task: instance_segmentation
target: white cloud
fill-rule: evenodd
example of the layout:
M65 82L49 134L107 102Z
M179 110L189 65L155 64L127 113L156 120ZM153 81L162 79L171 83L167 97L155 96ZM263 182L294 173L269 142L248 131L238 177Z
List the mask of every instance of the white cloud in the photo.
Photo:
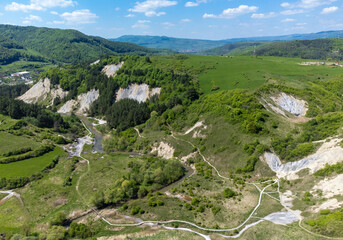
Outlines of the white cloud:
M187 2L186 1L185 7L194 7L198 6L202 3L207 3L207 0L197 0L194 2L189 2L191 1Z
M258 10L258 7L254 6L240 5L239 7L235 8L231 8L225 9L222 13L218 15L204 13L203 18L234 18L239 16L242 15L255 12Z
M281 22L285 23L297 21L295 19L287 18L285 20L284 18Z
M189 19L181 19L180 22L183 23L191 22L191 20Z
M284 2L281 5L282 7L287 8L297 8L310 9L318 7L324 5L328 5L338 0L302 0L294 3Z
M12 3L5 6L5 10L8 11L22 11L27 12L33 10L40 11L48 9L46 8L61 7L66 7L73 6L77 3L71 0L30 0L30 4L23 4L15 2L12 2Z
M28 20L24 20L23 23L23 24L28 25L32 24L30 23L32 22Z
M41 22L42 20L42 18L38 16L32 15L28 15L30 16L23 18L27 21L37 21Z
M120 11L120 8L118 7L114 9L116 10L114 11Z
M65 24L65 22L63 21L58 21L54 20L56 21L49 22L46 24L60 25Z
M151 22L152 21L146 20L140 20L138 21L133 25L132 24L132 28L138 28L145 29L151 27L147 24Z
M54 11L49 12L53 15L58 15L58 12Z
M148 17L161 16L167 14L164 12L157 12L153 11L149 11L144 14Z
M124 17L135 17L135 15L133 14L129 14Z
M297 23L294 25L299 26L304 26L308 24L306 23Z
M290 10L286 10L281 12L282 15L292 15L304 13L305 11L301 9L294 9Z
M252 14L251 18L256 19L263 19L275 17L278 15L274 12L271 12L267 14L261 14L263 13L259 14L255 14L257 13Z
M67 24L71 24L75 25L80 24L94 23L98 16L87 9L84 9L80 10L76 10L72 12L66 12L60 15L60 16L64 21Z
M322 14L328 14L333 13L337 11L338 11L339 8L335 6L331 6L333 7L328 7L323 9L321 13Z
M176 1L164 0L146 0L148 1L140 2L136 2L136 4L133 9L129 9L130 12L144 13L146 16L151 17L156 16L160 16L165 14L165 12L157 12L155 11L161 8L168 7L172 6L177 5L178 2Z
M168 22L164 22L161 24L167 28L172 27L176 26L175 25L175 24Z

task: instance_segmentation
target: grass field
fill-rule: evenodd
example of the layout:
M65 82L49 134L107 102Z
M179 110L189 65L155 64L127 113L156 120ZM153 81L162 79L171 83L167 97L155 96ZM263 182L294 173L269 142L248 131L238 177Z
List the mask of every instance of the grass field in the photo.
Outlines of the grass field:
M12 197L6 202L2 205L0 207L0 232L15 232L20 231L20 230L27 219L27 213L23 208L20 203L18 199L14 197Z
M214 58L203 59L203 61L208 61L208 65L215 64L213 69L206 70L199 75L200 86L206 94L210 93L212 88L212 82L222 90L241 89L254 90L265 83L268 80L276 79L282 82L296 82L298 86L301 81L306 79L307 80L326 79L342 75L342 72L340 68L330 68L326 66L302 66L297 63L311 60L287 58L267 57L260 57L256 58L252 57L212 57Z
M30 147L34 148L40 145L39 144L33 140L26 137L20 136L15 136L15 135L4 132L0 132L0 154L3 154L8 152L11 151L19 149L23 147Z
M41 171L49 164L50 164L55 157L64 153L64 151L61 147L56 147L54 150L42 156L21 161L7 164L4 164L0 165L0 176L3 177L28 177L35 173L37 173Z

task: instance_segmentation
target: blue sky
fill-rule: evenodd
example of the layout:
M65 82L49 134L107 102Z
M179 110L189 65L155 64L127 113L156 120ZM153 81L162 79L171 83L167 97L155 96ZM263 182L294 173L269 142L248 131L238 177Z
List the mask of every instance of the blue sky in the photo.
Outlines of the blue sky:
M283 35L295 33L307 33L331 30L343 30L343 0L287 0L283 1L269 0L131 0L0 0L0 23L27 26L29 25L68 29L77 29L87 34L110 38L114 38L123 35L153 35L214 40L241 37Z

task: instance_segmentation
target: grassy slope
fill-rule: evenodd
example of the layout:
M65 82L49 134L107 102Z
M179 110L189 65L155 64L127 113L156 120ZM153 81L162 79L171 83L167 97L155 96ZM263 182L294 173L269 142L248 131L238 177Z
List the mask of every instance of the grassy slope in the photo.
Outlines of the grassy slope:
M213 78L216 84L220 86L221 90L240 88L247 89L253 92L266 82L302 89L312 86L311 82L326 82L332 79L340 80L342 75L340 68L331 68L323 66L299 66L300 59L290 59L266 57L262 58L241 57L229 58L192 56L183 57L167 56L153 62L158 66L186 72L195 75L199 74L200 85L207 96L211 93L209 84ZM129 209L123 213L129 215L131 206L140 206L148 212L138 216L144 219L169 219L173 218L189 220L211 228L215 223L222 227L228 227L235 226L247 217L257 202L257 190L250 186L238 186L229 181L224 184L212 171L212 175L209 179L195 174L191 179L185 179L174 185L179 191L189 195L192 188L193 195L202 199L201 204L206 204L210 202L221 207L221 211L215 216L207 206L204 213L186 210L183 202L162 196L165 206L154 207L149 206L147 199L129 201ZM208 128L201 133L207 135L202 145L206 147L202 152L218 169L223 175L227 176L230 168L234 169L243 166L248 156L243 150L243 146L257 138L263 143L268 144L273 136L284 136L294 129L301 130L302 124L289 122L285 119L273 113L269 113L270 117L266 124L272 133L264 135L251 135L242 132L240 125L227 122L224 116L218 117L211 112L198 114L199 106L194 103L194 110L191 106L189 111L179 119L174 120L182 122L180 133L183 132L199 120L204 120ZM87 166L83 163L77 164L77 169L73 174L72 186L63 186L63 181L68 175L71 160L67 159L60 162L56 168L45 177L20 190L34 222L44 223L51 219L57 211L63 210L68 214L76 210L86 210L75 190L76 181L81 174L87 171ZM110 156L100 159L100 155L85 153L85 157L91 160L91 171L80 183L80 190L85 196L87 202L94 192L107 186L124 173L128 156L124 154ZM276 239L281 236L284 238L297 239L301 236L308 239L313 239L308 235L304 235L295 224L286 227L272 225L266 222L251 229L244 234L242 239L250 239L256 236L261 239L270 236ZM151 143L162 140L171 144L183 156L191 152L192 148L173 139L163 131L147 128L142 133ZM295 181L288 185L283 189L291 189L300 201L304 192L313 186L314 179L306 178L303 182ZM257 213L256 217L262 217L272 212L281 210L276 201L263 197L263 204ZM261 176L265 177L274 175L265 164L259 161L256 166L256 171L252 173L252 181ZM243 195L234 199L224 199L221 194L227 186ZM195 139L190 135L179 137L197 144L199 139ZM307 208L307 204L295 202L296 208L303 210ZM278 128L273 130L269 125L273 120L278 122ZM215 152L219 147L227 147L223 152ZM127 227L123 232L134 231ZM167 236L174 236L174 233L167 233ZM137 142L145 140L140 138ZM239 84L233 85L238 80ZM107 230L107 225L102 227Z
M62 155L64 152L63 148L57 147L52 151L39 157L27 159L22 161L5 164L0 165L0 176L8 178L9 177L29 177L33 174L38 173L41 171L52 162L56 156Z
M7 152L15 150L19 148L26 147L30 147L34 148L38 146L39 146L39 144L31 139L26 137L20 136L16 136L12 134L10 134L6 132L0 132L0 154L7 153Z

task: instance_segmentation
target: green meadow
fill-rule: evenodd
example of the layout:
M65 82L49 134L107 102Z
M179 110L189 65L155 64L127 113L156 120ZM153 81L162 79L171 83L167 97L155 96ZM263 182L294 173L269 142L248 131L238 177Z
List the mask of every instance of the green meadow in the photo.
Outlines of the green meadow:
M34 148L39 146L39 143L38 143L33 140L26 137L20 136L16 136L12 134L5 132L0 132L0 154L2 154L25 147L30 147Z
M9 177L28 177L43 170L46 166L50 164L56 156L61 155L65 152L64 151L61 147L56 147L54 150L42 156L36 158L32 158L25 160L22 161L5 164L1 164L0 167L0 176L8 178Z

